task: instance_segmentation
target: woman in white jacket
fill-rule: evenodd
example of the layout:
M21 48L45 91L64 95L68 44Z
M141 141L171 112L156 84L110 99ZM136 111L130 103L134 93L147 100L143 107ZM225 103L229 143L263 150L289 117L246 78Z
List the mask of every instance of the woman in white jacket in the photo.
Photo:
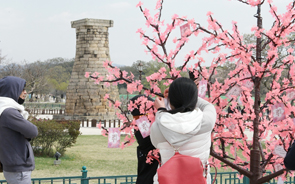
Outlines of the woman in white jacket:
M211 140L211 132L214 126L216 119L216 111L213 105L205 100L198 97L198 90L196 84L191 79L180 77L172 82L169 88L168 97L167 99L172 110L167 110L165 107L165 103L163 98L156 98L154 106L157 110L155 122L152 124L150 137L153 145L160 150L162 165L174 155L174 148L179 148L179 153L182 154L200 158L205 169L210 152ZM210 170L208 165L207 173L203 173L206 178L207 176L207 184L211 183ZM154 178L154 184L158 183L156 174Z

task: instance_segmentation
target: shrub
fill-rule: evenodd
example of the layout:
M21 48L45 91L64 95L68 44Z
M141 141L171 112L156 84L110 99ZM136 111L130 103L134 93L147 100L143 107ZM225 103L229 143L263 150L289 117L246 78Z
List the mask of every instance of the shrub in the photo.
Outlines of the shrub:
M59 121L55 120L41 120L33 119L30 121L38 127L38 136L30 141L33 148L34 154L37 156L53 156L55 151L57 151L63 155L68 147L70 147L75 143L77 138L80 134L79 127L80 129L80 122L78 121L69 121L63 120Z

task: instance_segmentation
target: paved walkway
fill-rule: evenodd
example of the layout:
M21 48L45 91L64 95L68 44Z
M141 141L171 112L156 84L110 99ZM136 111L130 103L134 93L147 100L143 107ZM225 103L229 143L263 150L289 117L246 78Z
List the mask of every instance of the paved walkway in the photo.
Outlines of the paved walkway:
M80 131L82 134L80 135L101 135L101 129L94 127L80 127Z

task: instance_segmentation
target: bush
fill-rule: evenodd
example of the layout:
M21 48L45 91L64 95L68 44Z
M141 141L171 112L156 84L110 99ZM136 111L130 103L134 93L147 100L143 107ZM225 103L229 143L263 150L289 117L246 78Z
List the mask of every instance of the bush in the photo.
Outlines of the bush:
M68 147L70 147L75 143L77 138L80 134L79 127L80 129L80 122L78 121L68 121L64 120L60 121L54 120L41 120L33 119L30 121L38 127L38 136L30 141L33 148L34 154L37 156L48 156L52 157L54 155L55 151L57 151L63 155Z

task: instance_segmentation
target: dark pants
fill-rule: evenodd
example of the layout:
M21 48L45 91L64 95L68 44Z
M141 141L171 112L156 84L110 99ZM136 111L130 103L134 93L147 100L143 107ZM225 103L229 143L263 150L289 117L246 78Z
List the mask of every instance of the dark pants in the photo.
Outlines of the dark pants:
M136 184L153 184L153 178L157 171L158 165L158 161L155 160L154 159L152 164L146 163L146 158L149 151L155 149L152 145L151 146L146 148L147 149L141 149L138 145L137 149L138 167L138 174Z

